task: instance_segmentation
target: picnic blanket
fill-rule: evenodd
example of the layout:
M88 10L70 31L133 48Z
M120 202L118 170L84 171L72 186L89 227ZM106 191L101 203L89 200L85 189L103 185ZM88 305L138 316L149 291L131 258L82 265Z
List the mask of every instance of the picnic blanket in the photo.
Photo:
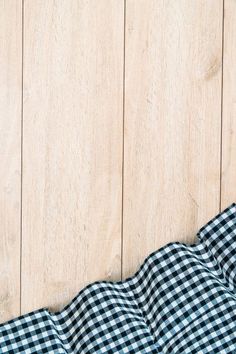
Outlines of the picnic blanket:
M146 354L151 353L217 354L236 353L236 205L234 203L220 213L199 230L196 243L190 245L178 242L172 242L153 253L149 255L135 275L123 281L113 282L100 281L91 284L84 288L72 302L60 312L52 313L45 308L30 313L0 325L0 353L77 353L81 354L122 353Z

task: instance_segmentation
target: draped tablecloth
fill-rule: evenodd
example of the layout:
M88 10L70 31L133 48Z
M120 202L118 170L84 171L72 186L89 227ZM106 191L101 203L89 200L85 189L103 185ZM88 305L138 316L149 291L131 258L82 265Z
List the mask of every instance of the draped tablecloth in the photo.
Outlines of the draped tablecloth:
M172 242L153 253L149 255L134 276L123 281L115 282L100 281L91 284L84 288L71 303L60 312L52 313L46 308L40 309L0 325L0 353L77 353L81 354L122 353L138 353L143 354L152 353L217 354L236 353L236 205L233 204L217 215L198 231L196 243L190 245L178 242Z

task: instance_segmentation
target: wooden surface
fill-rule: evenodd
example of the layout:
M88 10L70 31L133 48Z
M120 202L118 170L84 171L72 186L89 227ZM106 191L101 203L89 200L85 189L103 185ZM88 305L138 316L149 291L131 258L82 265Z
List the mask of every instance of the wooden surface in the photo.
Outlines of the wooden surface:
M125 140L124 163L124 190L123 267L125 276L135 271L146 255L169 241L194 241L193 237L199 226L210 218L219 209L220 185L220 144L221 98L222 22L222 1L185 1L138 1L132 0L127 2L126 15L126 73L125 96Z
M236 200L236 27L236 2L233 0L225 0L224 15L224 37L223 44L224 42L223 61L223 81L222 114L222 189L221 208L225 207L231 202Z
M232 0L125 0L33 0L0 0L0 58L1 62L0 137L1 164L0 197L1 232L0 239L0 322L45 305L52 310L59 309L71 300L83 286L95 280L117 280L131 275L149 253L172 241L193 243L198 229L221 209L236 200L236 167L235 163L236 139L236 71L235 67L236 45L235 29L236 17L236 2Z
M24 26L25 35L24 46L24 97L23 192L22 263L22 313L36 307L48 305L52 308L59 304L64 304L77 294L78 290L91 281L104 278L109 279L119 279L121 270L121 207L122 143L123 61L123 4L119 1L47 1L47 7L43 1L25 1Z
M20 314L20 260L21 212L21 80L22 76L21 72L22 66L21 38L22 24L22 14L21 1L6 0L0 2L0 107L0 214L0 321L6 320Z

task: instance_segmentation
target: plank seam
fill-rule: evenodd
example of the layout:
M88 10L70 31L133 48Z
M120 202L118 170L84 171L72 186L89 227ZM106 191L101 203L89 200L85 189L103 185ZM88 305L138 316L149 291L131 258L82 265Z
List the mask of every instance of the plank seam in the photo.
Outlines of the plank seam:
M125 142L124 134L125 130L125 91L126 65L125 67L126 61L125 63L126 55L126 4L126 0L124 0L124 13L123 17L124 17L123 29L124 33L123 40L123 112L122 133L122 194L121 199L122 197L121 206L121 279L123 279L123 251L124 240L123 242L124 236L124 156L125 150L124 152Z
M24 0L22 0L21 6L22 8L22 22L21 53L21 134L21 153L20 151L21 158L20 156L21 162L21 171L20 192L20 314L22 314L22 238L23 240L22 233L22 224L23 212L22 208L23 204L22 199L23 201L23 119L24 109L23 105L24 95L23 91L24 81Z
M223 2L222 7L223 5L222 12L222 46L221 51L222 49L221 56L222 67L221 74L221 108L220 127L220 182L219 191L220 189L219 211L223 210L222 209L222 175L223 159L222 155L223 151L223 94L224 86L223 88L224 74L224 19L225 5L225 1L223 0Z

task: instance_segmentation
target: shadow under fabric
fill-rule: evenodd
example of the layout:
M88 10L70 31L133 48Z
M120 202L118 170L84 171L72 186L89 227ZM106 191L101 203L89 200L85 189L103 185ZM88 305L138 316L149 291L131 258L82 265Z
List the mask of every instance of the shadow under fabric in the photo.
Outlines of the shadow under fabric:
M35 311L0 325L0 353L78 353L82 354L105 353L166 353L217 354L236 353L236 205L232 204L202 227L197 234L198 240L196 244L189 245L178 242L169 243L149 256L134 276L119 282L95 282L84 288L70 304L61 311L56 313L50 313L46 308Z

